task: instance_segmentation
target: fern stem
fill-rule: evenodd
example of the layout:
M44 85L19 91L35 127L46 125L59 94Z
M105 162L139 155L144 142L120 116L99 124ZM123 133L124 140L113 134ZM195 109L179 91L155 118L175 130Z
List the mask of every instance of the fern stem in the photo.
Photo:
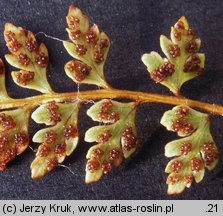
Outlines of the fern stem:
M212 114L213 115L223 115L223 106L219 105L202 102L181 97L171 96L159 95L161 94L148 93L133 91L113 89L102 89L98 90L95 90L78 92L62 93L45 94L41 95L24 98L18 99L5 99L0 101L0 110L12 108L21 107L27 105L37 106L46 102L54 100L59 101L77 99L83 100L85 101L93 99L114 98L124 98L136 101L140 103L152 102L156 103L160 103L172 105L187 105L194 108L197 108Z

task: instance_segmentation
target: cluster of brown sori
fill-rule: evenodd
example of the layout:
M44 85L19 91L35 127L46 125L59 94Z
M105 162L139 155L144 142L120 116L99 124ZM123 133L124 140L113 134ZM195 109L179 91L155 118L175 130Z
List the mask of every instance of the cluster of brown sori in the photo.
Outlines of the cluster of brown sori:
M65 142L59 143L60 144L55 144L57 137L57 136L56 132L52 131L50 131L46 133L44 140L41 146L40 147L39 153L40 157L47 157L51 151L55 151L53 152L59 157L61 157L65 155L66 150L66 146Z
M14 128L16 125L15 121L13 120L12 116L8 115L4 114L6 113L1 113L0 116L0 122L1 126L5 129L3 130L8 130Z
M190 165L191 166L191 170L196 173L197 172L199 172L201 170L202 166L202 161L200 159L196 158L192 158Z
M78 41L80 39L84 41L93 47L93 56L95 63L99 64L100 63L104 61L105 47L106 49L109 45L109 41L106 39L99 39L98 35L94 32L94 26L85 33L81 32L79 27L80 23L80 21L77 17L73 16L68 16L68 23L71 34L71 37L74 42L75 42L76 46L76 51L78 55L82 56L86 54L88 50L88 48L82 44L79 44Z
M197 72L198 74L202 74L204 70L204 69L200 67L201 60L200 59L198 55L194 54L190 56L189 56L184 65L184 72Z
M108 142L112 135L109 130L105 130L102 134L99 134L97 138L98 140L98 142L103 143Z
M17 72L16 75L16 79L19 84L23 85L27 85L27 83L30 83L28 82L33 81L35 74L34 72L28 71L27 72L23 71L24 72Z
M48 157L50 153L53 155L48 158L47 166L46 164L46 166L48 171L52 170L55 166L56 165L57 157L61 157L65 156L66 151L66 147L65 143L57 144L55 145L56 140L57 136L56 132L52 131L50 131L46 133L44 140L42 144L39 148L39 156L42 157Z
M31 52L36 51L38 47L37 43L31 32L28 32L27 38L25 42L26 48Z
M109 153L109 158L112 163L116 166L119 166L120 162L121 162L122 158L123 157L120 149L113 148L115 149L111 149Z
M167 183L173 185L180 181L179 177L181 174L181 173L179 174L183 167L183 162L179 160L175 160L171 163L170 167L172 172L172 174L168 176ZM183 176L183 182L186 187L190 187L193 181L193 176L189 174L190 175L187 175ZM201 168L197 162L193 158L191 161L191 170L194 172L198 172Z
M172 185L176 184L179 180L179 178L174 174L170 175L169 175L167 179L167 184L172 184Z
M189 122L188 121L186 117L188 113L187 111L185 112L181 106L178 111L175 112L177 119L172 121L172 123L171 127L174 132L179 132L183 133L187 135L190 135L194 130L194 129L193 125Z
M130 128L125 129L123 133L122 134L122 146L124 151L128 151L132 149L137 147L138 141L135 135L134 135L132 127L128 127Z
M94 149L92 153L90 158L87 163L87 169L91 172L93 173L94 172L100 169L101 165L100 161L104 153L104 151L99 147L98 147Z
M179 160L174 160L171 164L171 171L175 173L179 173L183 166L183 163Z
M16 38L15 33L14 33L10 31L6 33L5 34L5 39L7 43L8 48L10 51L10 52L14 53L18 51L22 46L22 44L20 44Z
M59 107L56 103L55 101L52 101L48 103L47 110L49 114L49 121L54 123L55 124L61 120L61 115L58 111Z
M76 51L80 57L81 56L82 56L86 54L87 50L87 49L84 45L78 44L76 46Z
M174 45L170 44L172 45L169 45L168 50L169 53L172 58L176 58L176 57L180 56L180 47L179 46L175 44Z
M160 82L164 81L167 76L171 76L175 71L173 63L172 65L169 61L167 61L160 67L158 67L151 72L151 77L156 83L160 83Z
M104 151L99 147L98 147L94 149L89 160L88 159L87 168L92 173L100 169L102 169L102 171L105 175L106 174L111 170L111 161L115 166L119 166L119 165L123 157L121 151L118 149L112 149L109 151L108 160L110 161L108 161L103 157L104 155Z
M172 174L168 177L167 182L168 183L172 184L172 185L178 182L179 181L179 177L178 179L177 175L183 168L183 162L179 159L177 159L173 161L170 166ZM193 157L190 162L191 171L195 173L199 172L202 168L202 161L200 159ZM186 187L190 187L190 184L191 186L193 180L193 176L191 175L188 175L184 176L184 184ZM186 144L185 142L184 145Z
M186 117L186 115L187 115L189 111L187 107L180 107L176 110L175 114L180 117Z
M100 112L99 113L99 117L102 121L105 120L103 121L115 122L119 120L120 118L119 113L115 111L111 111L112 107L113 107L113 103L110 101L106 101L102 103Z
M192 148L192 144L188 142L182 142L180 146L180 154L183 155L187 155L190 151L191 153Z
M187 52L193 54L197 52L198 50L198 46L195 40L193 39L191 40L186 44L185 49Z
M93 173L94 172L100 169L102 169L103 173L106 174L110 171L111 167L111 164L105 160L102 159L103 155L104 155L104 151L99 147L98 147L94 149L92 153L90 158L87 163L87 169L91 172ZM99 161L103 161L102 163Z
M42 157L47 157L49 154L52 148L52 143L53 145L57 137L57 135L54 131L50 131L46 133L44 140L42 145L40 145L39 156Z
M193 181L193 176L191 175L188 175L184 176L184 185L189 188L191 185Z
M211 165L217 158L218 160L219 155L218 151L215 149L217 148L215 148L213 143L205 143L204 145L203 143L202 149L204 161L207 166Z
M26 66L30 63L30 59L29 58L26 54L20 53L17 57L20 64L21 64L25 66Z
M77 136L77 128L71 124L67 126L64 130L64 136L66 140L70 140L68 139L73 138Z
M63 157L65 155L66 149L66 145L64 141L63 143L59 144L58 143L55 147L55 152L57 156L58 154L58 157Z
M174 185L174 184L178 183L180 179L179 178L176 174L171 174L173 175L169 175L167 179L167 183L170 184ZM193 176L191 175L185 175L183 178L183 182L185 186L189 188L191 185L193 181Z
M47 56L42 52L38 53L37 54L35 60L35 61L40 67L45 68L47 67L49 59L48 60L48 56Z
M105 175L106 174L110 171L111 167L111 162L116 166L118 166L120 163L122 159L122 154L120 150L118 149L110 149L108 157L109 162L108 160L103 158L108 158L106 157L108 156L104 155L104 151L99 147L98 147L94 149L89 160L88 159L87 168L90 172L94 172L100 169L102 169L102 171ZM112 135L111 134L107 129L106 131L98 136L98 141L102 143L103 144L106 142L108 142Z
M79 61L75 61L73 60L68 64L67 68L71 71L72 71L75 79L76 80L80 82L84 80L90 73L92 69L91 67L84 63Z
M21 131L19 131L19 132L15 134L14 139L14 144L16 145L17 149L18 151L19 149L19 148L23 146L29 142L29 138L27 134L28 133L25 133Z
M17 41L15 33L9 31L5 33L5 39L8 47L11 53L12 52L14 54L16 53L19 63L25 66L27 66L30 62L31 60L26 54L22 53L17 53L19 50L23 45ZM35 62L41 67L47 67L48 63L48 56L47 56L43 53L38 51L37 48L38 48L36 40L35 40L33 35L29 32L26 38L25 45L25 46L29 52L35 52Z
M176 27L173 27L173 34L175 38L179 41L183 38L181 37L185 35L187 36L191 36L194 37L195 35L194 31L191 29L189 29L186 31L184 24L182 21L178 21L178 24L177 22Z
M99 39L101 40L97 42L94 48L94 58L95 62L99 64L100 63L104 61L104 48L107 48L109 45L109 43L107 39Z

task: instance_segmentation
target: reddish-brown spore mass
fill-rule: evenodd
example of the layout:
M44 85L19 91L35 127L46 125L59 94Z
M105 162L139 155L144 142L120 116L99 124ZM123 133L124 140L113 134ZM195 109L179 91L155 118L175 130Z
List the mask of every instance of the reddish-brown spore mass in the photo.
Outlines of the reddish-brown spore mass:
M130 128L125 129L123 133L122 134L123 144L122 142L123 146L123 150L125 151L129 151L134 148L136 148L136 147L138 143L138 141L135 135L134 135L132 127L128 127Z
M49 159L46 165L46 168L48 172L53 170L55 168L56 164L56 160L54 159Z
M172 130L175 132L181 132L187 135L190 135L194 130L194 128L192 124L188 122L186 121L188 120L182 119L176 119L178 120L174 120L172 123Z
M98 160L94 159L90 159L89 161L88 159L87 165L87 169L92 173L98 170L99 170L100 166L100 162Z
M151 72L151 78L157 83L159 83L165 80L166 77L170 76L175 72L174 65L169 62L164 62L164 64L162 66L155 69Z
M183 163L182 162L178 160L174 160L171 164L171 168L172 172L177 173L179 173L181 170L183 166Z
M22 64L24 66L28 66L31 60L29 58L26 54L20 53L17 57L20 64Z
M189 188L191 185L193 181L193 176L191 175L188 175L184 176L184 185Z
M202 147L204 162L206 163L204 164L208 166L210 165L219 158L219 154L217 150L215 148L213 143L206 143L205 144L204 143Z
M190 163L191 167L191 170L194 172L199 172L201 170L202 166L202 161L200 159L194 158L191 160L191 165Z
M60 144L57 144L55 147L55 153L60 157L64 156L66 152L66 144L64 143Z
M15 145L19 148L28 144L29 138L27 133L20 131L16 133L14 137L14 141Z
M12 116L8 115L4 114L6 113L1 113L0 116L0 123L5 130L9 130L15 127L16 125L15 121L13 120Z
M79 56L82 56L86 54L87 50L87 49L84 45L78 44L76 46L76 51Z
M185 45L185 49L188 53L192 54L197 52L198 50L198 46L195 40L193 39L191 40Z
M50 131L46 133L44 140L42 145L40 145L39 153L40 157L47 157L49 154L52 148L52 144L55 142L57 135L54 131Z
M183 142L182 144L181 142L180 151L181 155L187 155L192 149L192 144L187 142Z
M26 85L30 82L34 80L35 73L30 71L24 73L20 72L17 72L16 75L16 81L20 84L25 86Z
M176 58L176 57L180 56L180 47L178 45L174 44L175 45L169 45L169 50L168 51L170 55L172 58Z
M47 112L48 110L49 116L49 121L54 123L55 124L60 121L61 121L61 115L58 111L59 107L56 103L55 101L52 101L48 103Z
M8 32L6 32L5 35L5 39L10 52L14 53L18 51L22 46L22 44L20 44L16 38L16 37L15 33L14 33L10 31Z
M92 154L91 157L91 158L96 159L100 159L104 153L104 151L100 148L99 147L94 149Z
M64 136L66 140L70 140L68 139L72 138L76 137L77 133L77 128L75 127L71 124L67 126L64 130Z
M40 53L38 53L35 58L35 61L40 67L45 68L47 67L49 59L48 56L47 56L42 52Z
M189 109L185 107L181 107L177 109L175 114L177 115L175 116L182 117L180 118L186 117L189 111Z
M99 134L97 138L98 138L98 142L103 143L108 142L112 135L111 134L109 130L105 130L102 134Z
M86 41L89 43L95 44L96 43L98 39L96 34L95 34L93 30L89 29L87 32L85 38L86 36Z
M79 61L72 61L68 64L67 68L74 73L73 74L73 75L76 81L77 80L79 82L83 81L86 77L87 76L89 75L92 69L91 67L86 64Z
M102 121L103 120L114 122L118 121L120 118L119 113L115 111L111 111L112 107L113 107L113 103L110 101L106 101L102 103L101 109L99 113L99 117Z
M26 48L31 52L38 50L37 49L37 43L35 39L31 37L27 37L26 41L25 42Z
M179 178L175 175L169 175L167 179L167 184L169 184L173 185L177 183L178 181L179 183Z
M106 174L111 170L111 164L109 162L105 161L102 163L102 171L105 175Z
M120 150L114 149L113 148L110 152L109 156L111 157L109 157L111 161L115 160L115 159L119 158L121 153Z

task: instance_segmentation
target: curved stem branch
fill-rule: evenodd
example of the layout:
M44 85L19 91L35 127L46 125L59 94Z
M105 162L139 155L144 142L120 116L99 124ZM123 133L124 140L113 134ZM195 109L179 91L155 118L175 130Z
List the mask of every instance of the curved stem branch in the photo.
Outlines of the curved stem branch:
M35 96L19 99L5 99L0 101L0 109L4 109L13 108L24 106L29 104L30 105L36 106L53 100L57 101L78 99L86 101L91 99L116 98L124 98L134 100L140 103L152 102L156 103L160 103L172 105L187 105L191 107L198 108L214 115L223 115L223 106L219 105L202 102L181 97L171 96L167 96L158 94L148 93L133 91L113 89L102 89L98 90L95 90L78 92L46 94Z

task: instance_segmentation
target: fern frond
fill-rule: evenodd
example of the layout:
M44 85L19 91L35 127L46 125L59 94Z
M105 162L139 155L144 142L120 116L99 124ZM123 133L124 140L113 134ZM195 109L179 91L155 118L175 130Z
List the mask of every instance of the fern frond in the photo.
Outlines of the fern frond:
M5 57L9 64L21 70L12 72L12 77L15 83L20 86L26 88L33 89L39 91L43 93L51 93L53 92L47 80L46 73L46 69L48 65L48 52L46 47L42 42L39 47L33 33L29 31L27 34L23 28L17 27L10 23L6 23L5 26L4 35L7 47L12 54L6 54Z
M189 28L189 25L185 17L181 17L175 25L171 29L171 41L165 36L161 34L160 41L160 45L163 52L167 58L163 58L156 52L152 52L148 54L144 54L142 57L142 60L146 67L151 77L156 83L160 83L170 89L175 95L179 94L181 86L186 82L190 80L203 73L205 57L204 54L198 53L201 43L200 39L196 39L193 30Z
M217 148L210 131L210 120L208 115L194 110L186 106L176 106L172 110L165 112L161 120L161 124L165 126L168 130L176 132L179 136L184 137L180 139L172 141L166 145L165 150L165 155L168 157L176 157L169 162L166 167L166 172L170 173L167 179L168 189L168 194L174 194L181 193L186 187L190 187L194 178L197 183L201 181L204 177L205 167L209 170L211 170L215 167L217 163L219 158L219 154Z
M50 171L55 167L57 163L62 163L67 155L68 156L73 152L77 145L79 139L77 125L77 121L80 102L76 101L67 103L61 103L52 101L47 104L42 105L35 110L31 116L34 121L40 124L50 125L52 126L40 130L35 134L33 138L33 142L41 143L38 149L35 160L31 163L32 177L33 179L39 178L43 176Z
M97 25L95 23L90 29L89 25L89 21L88 17L84 15L80 9L72 5L69 9L67 20L68 28L66 29L72 42L63 42L64 46L67 51L72 57L76 59L69 62L65 65L65 72L74 82L78 83L93 84L104 88L108 88L108 85L105 80L104 73L104 64L106 60L110 45L110 42L108 37L104 32L100 32Z
M137 132L136 134L135 118L136 108L137 104L135 102L127 103L122 103L106 99L105 99L98 102L91 107L86 113L94 120L105 124L106 125L96 126L91 128L86 132L85 137L85 141L90 142L95 142L100 143L90 148L87 154L88 161L86 167L86 177L85 179L86 183L90 183L96 181L100 179L103 173L106 174L111 168L111 164L119 166L123 159L123 158L128 158L135 150L138 145Z

